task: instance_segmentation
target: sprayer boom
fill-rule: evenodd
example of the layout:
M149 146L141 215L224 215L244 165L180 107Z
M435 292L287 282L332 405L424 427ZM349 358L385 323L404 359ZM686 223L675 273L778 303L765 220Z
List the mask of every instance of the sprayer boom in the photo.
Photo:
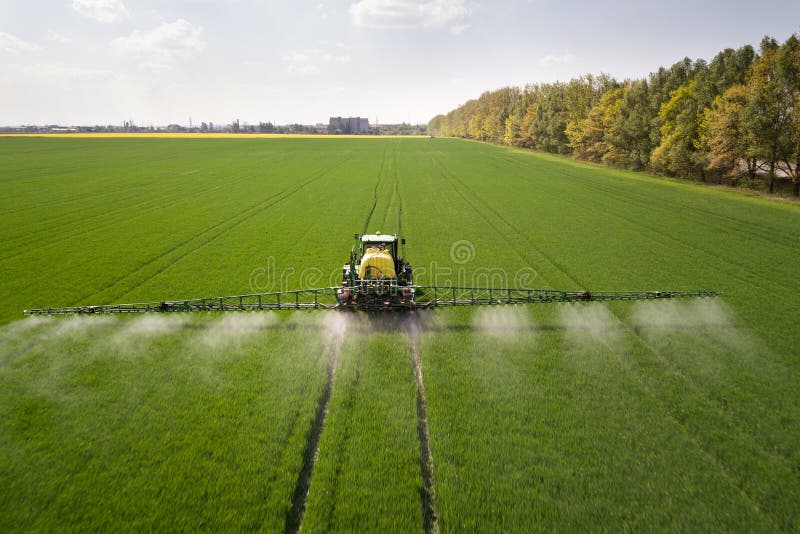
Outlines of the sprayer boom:
M219 311L246 311L324 309L378 311L399 311L445 307L576 302L665 299L680 298L715 297L717 292L704 290L689 291L602 292L568 291L545 289L485 288L445 286L401 286L400 290L411 291L416 297L410 300L380 299L342 302L339 296L341 288L336 287L194 299L140 303L29 309L24 311L25 315L98 314L153 313Z

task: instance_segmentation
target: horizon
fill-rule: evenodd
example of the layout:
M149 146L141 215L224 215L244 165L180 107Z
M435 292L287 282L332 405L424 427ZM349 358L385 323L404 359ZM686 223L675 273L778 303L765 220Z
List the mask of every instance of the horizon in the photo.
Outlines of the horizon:
M502 87L570 80L584 74L606 73L619 80L638 79L684 58L709 60L725 48L756 47L765 34L782 41L800 30L800 4L784 0L733 7L724 2L691 3L684 0L666 7L655 2L580 2L567 9L547 0L485 3L462 0L369 0L332 2L304 1L289 6L245 0L176 0L165 5L154 0L66 0L55 5L48 0L32 0L24 3L0 2L0 98L4 103L0 119L3 126L40 125L117 125L129 120L140 126L212 122L223 126L232 122L316 125L336 116L363 116L373 124L425 124L436 115L446 113L484 92ZM654 28L652 13L658 13L658 25Z

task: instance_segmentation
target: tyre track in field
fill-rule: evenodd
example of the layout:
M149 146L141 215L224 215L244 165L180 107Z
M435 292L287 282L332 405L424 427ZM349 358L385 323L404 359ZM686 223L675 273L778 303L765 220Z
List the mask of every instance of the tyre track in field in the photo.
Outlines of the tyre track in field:
M340 444L340 453L334 471L332 483L329 487L330 496L329 498L330 506L326 514L325 525L326 529L331 529L331 525L336 509L338 487L338 483L343 471L344 462L341 457L347 454L352 430L352 419L350 416L357 401L357 397L360 392L359 388L360 384L360 372L356 369L354 379L349 385L349 394L341 410L345 415L343 423L342 440Z
M732 223L738 227L737 232L749 234L753 237L773 242L777 236L783 241L782 246L792 249L796 240L795 236L779 228L771 227L757 221L746 221L695 206L679 205L678 208L683 212L692 212L697 214L693 219L700 224L705 223L706 219L710 217L721 221L722 225L727 227ZM623 188L616 188L612 185L606 185L591 177L578 177L567 172L547 170L548 178L557 180L561 177L571 178L576 183L587 185L616 197L639 205L647 210L658 209L673 216L674 212L660 204L648 202L651 198ZM494 159L510 163L526 173L530 173L531 169L525 163L512 158L495 157ZM652 183L644 177L625 177L626 180ZM515 175L518 181L528 184L523 175ZM664 185L672 182L664 181Z
M648 382L643 375L640 365L635 363L631 365L625 363L625 357L620 351L614 348L603 338L597 336L596 340L604 345L609 352L615 356L619 364L636 382L639 389L662 407L664 412L677 428L679 428L689 442L713 465L717 468L727 482L734 487L752 508L762 515L777 531L781 530L774 517L771 513L764 510L763 503L747 489L745 488L741 478L736 476L734 470L716 453L706 445L672 407ZM634 335L651 350L653 350L639 335L634 333ZM627 328L627 324L612 310L619 322ZM741 434L741 429L737 432L736 427L724 430ZM701 397L705 400L705 395Z
M55 337L56 334L52 331L58 326L51 321L49 324L40 325L39 330L31 332L26 332L32 339L22 347L14 351L10 351L5 353L0 361L0 366L5 366L20 359L38 347ZM0 341L0 354L4 353L9 340L5 338ZM3 326L8 327L8 325Z
M112 210L104 212L97 212L88 217L74 218L75 214L79 214L84 210L78 209L63 213L47 222L49 226L35 230L29 234L11 238L6 241L7 246L5 250L11 249L12 253L0 257L0 261L5 261L33 251L49 248L56 245L52 241L54 230L73 229L87 225L90 229L58 237L63 240L78 236L98 228L90 223L96 220L133 208L151 203L158 203L153 199L135 204L127 204L129 201L141 198L140 193L133 193L115 201L119 203L125 202L127 207L116 210ZM17 246L22 246L22 250L14 251ZM116 220L115 224L121 222Z
M743 272L762 278L759 272L750 266L744 264L733 257L715 252L667 232L651 224L645 224L640 220L636 220L637 227L643 227L655 234L669 239L682 245L687 248L715 258L725 265L732 265L737 267ZM649 209L647 204L618 195L597 185L594 189L625 203L638 204L641 208ZM789 250L794 250L794 248L773 240L768 239L763 236L753 232L742 231L743 234L748 234L752 237ZM774 280L763 280L766 282L778 285L784 289L791 290L797 289ZM634 221L630 218L611 212L604 212L623 220L632 225ZM655 205L655 209L668 214L674 214L669 210ZM697 219L697 224L702 224L701 220ZM746 223L738 223L743 225Z
M766 279L758 272L753 271L750 267L744 265L740 262L692 243L654 226L611 211L602 211L591 205L583 205L568 199L563 199L564 202L570 203L583 210L590 210L603 216L617 219L624 222L628 226L646 230L651 234L649 238L652 242L663 245L669 242L676 244L701 256L705 256L714 260L718 270L727 272L729 277L746 285L759 287L766 290L770 285L774 289L795 291L796 288L778 281ZM746 273L752 275L756 281L742 277L741 273Z
M441 176L445 178L453 189L489 227L493 229L500 237L519 258L537 271L536 266L527 256L524 252L519 250L518 246L510 239L509 232L505 232L480 209L477 204L485 204L485 201L474 201L470 200L462 189L469 191L474 197L474 193L452 174L446 168L441 162L434 158L434 162L439 169ZM578 286L585 289L579 281L570 273L565 269L561 267L537 247L529 242L528 238L514 227L510 225L490 207L486 207L486 210L490 212L515 233L523 238L531 247L536 252L546 261L558 271L569 279ZM457 187L456 183L460 184L461 188Z
M381 231L388 233L389 229L387 222L394 203L397 191L397 149L395 146L395 150L392 150L392 161L390 165L393 172L393 186L390 186L389 197L381 224Z
M395 190L398 200L398 224L397 229L398 235L402 238L404 237L403 230L402 219L403 221L403 200L402 196L400 192L399 181L399 150L399 143L398 146L395 158Z
M48 228L37 231L34 235L45 235L32 243L25 243L24 249L4 257L0 258L0 263L34 252L41 252L59 246L63 241L79 238L105 228L122 224L128 224L132 221L142 218L153 212L166 210L174 203L175 199L185 195L185 191L181 190L171 195L170 204L165 204L164 196L156 199L150 199L134 205L111 212L97 214L88 219L80 219L81 226L87 223L88 227L76 232L59 236L59 242L52 242L52 228ZM107 219L112 214L133 209L138 209L128 217L121 220L117 219L102 225L93 224L92 221ZM243 181L246 177L229 183L224 186L214 185L199 191L195 190L192 195L212 193L218 190L224 190L236 183ZM129 198L140 198L139 193ZM25 238L21 237L15 240L23 242Z
M625 327L629 334L637 338L641 344L649 350L656 359L667 363L669 370L679 376L688 384L696 387L702 389L694 380L689 378L681 369L670 363L668 358L645 339L639 333L636 329L631 327L618 313L612 309L612 312ZM717 406L718 416L726 417L723 407L714 399L707 394L702 396L706 401ZM509 228L526 241L530 242L526 235L513 225L508 224ZM462 181L458 180L461 185L474 196L478 196L468 187ZM578 209L590 209L576 202L572 202ZM745 279L734 275L732 277L737 279L744 283L748 283ZM585 287L583 283L579 281L574 277L570 275L581 287ZM650 238L653 242L660 243L657 239ZM751 434L754 439L759 439L755 434ZM624 219L627 223L632 224L630 220ZM762 448L765 453L770 454L766 449ZM559 269L558 265L550 264ZM741 430L746 433L750 433L743 430Z
M334 339L329 350L329 357L326 375L326 382L318 402L316 414L310 426L305 448L303 454L303 461L293 493L291 507L285 518L285 533L296 533L300 532L307 507L309 493L319 451L319 447L335 383L335 377L341 346L344 340L344 334Z
M676 422L691 439L692 443L699 448L701 452L713 460L715 465L724 470L724 476L733 482L734 478L732 472L725 462L712 450L708 448L700 438L683 422L675 415L670 401L656 394L649 385L642 383L642 387L669 413L671 418ZM619 322L625 326L628 333L638 340L640 344L650 352L652 357L658 360L667 361L666 356L652 346L614 310L609 308ZM493 224L455 186L449 176L459 183L474 196L475 193L446 170L442 164L437 162L443 171L443 175L460 195L489 225L511 245L505 234ZM714 400L705 395L700 395L701 399L714 410L719 418L728 419L720 407L715 405ZM639 382L643 381L641 364L635 363L636 368L622 365L629 373L634 374ZM745 491L739 483L733 484L747 495L748 502L755 503L755 498ZM551 265L579 284L578 280L568 272L561 270L557 264L551 263ZM506 225L526 241L530 241L526 236L512 225ZM759 448L766 456L774 456L764 448L759 439ZM682 372L675 373L691 386L693 385ZM747 431L737 426L732 424L739 434L749 435ZM533 267L536 267L518 252L516 254ZM492 213L496 214L495 210L489 209ZM617 357L622 357L616 352ZM546 255L542 256L547 259Z
M748 424L741 426L736 425L737 419L731 415L724 403L707 392L703 384L686 372L660 349L640 334L611 309L611 311L624 331L636 338L638 343L652 355L651 361L659 367L660 374L669 373L676 377L693 392L695 396L709 405L709 407L724 424L726 432L731 432L740 437L742 442L754 444L758 442L757 448L762 455L781 463L788 469L792 469L792 459L781 454L770 450L762 441L757 431ZM748 396L748 393L735 386L728 386L743 397ZM759 402L757 406L767 409L763 411L772 411L770 406ZM788 375L793 373L781 365ZM642 365L636 364L641 369ZM663 404L669 404L665 400Z
M655 236L645 236L643 232L639 234L656 244L662 246L671 241L683 247L715 259L719 266L719 270L725 270L730 278L750 286L754 285L766 289L763 283L776 285L781 289L793 291L795 289L777 282L765 280L756 273L752 273L749 269L731 269L730 265L737 262L729 261L719 255L695 246L690 243L675 237L668 233L615 213L601 210L591 204L583 204L563 196L559 201L574 205L581 211L591 211L600 215L614 218L624 221L628 227L643 228ZM483 204L508 225L515 233L521 237L531 246L539 251L526 235L508 221L483 201ZM584 289L588 289L571 274L547 255L541 254L545 259L558 270L567 275ZM742 272L754 274L762 283L758 283L743 277ZM467 186L459 180L460 184L474 196L480 198Z
M59 236L60 242L90 234L97 230L134 220L155 211L167 209L171 205L175 203L174 199L184 197L186 184L182 182L173 182L168 191L156 198L150 198L132 206L128 204L115 210L108 210L93 214L88 218L82 217L77 222L88 227L80 231ZM67 225L71 228L76 228L72 216L82 213L82 208L77 208L68 212L63 213L48 221L51 227L40 229L31 234L14 238L8 242L24 242L24 250L0 258L0 263L31 252L45 250L60 245L51 241L53 226L61 228ZM224 184L220 184L216 181L209 182L203 189L193 189L192 196L212 194L217 191L229 190L231 186L253 178L253 174L240 174ZM115 220L102 225L97 225L93 221L107 219L116 214L128 211L137 206L148 206L141 211L137 211L123 220ZM137 199L141 197L140 189L148 189L149 185L134 188L137 192L122 199L115 199L115 205L132 199ZM45 242L39 246L32 247L30 236L42 236L33 244ZM271 162L272 165L282 162L290 158L288 154ZM86 203L86 197L76 198L69 201ZM92 196L108 197L108 192L99 192ZM170 204L166 204L166 198L164 194L169 194ZM66 224L59 225L59 221L66 221ZM169 179L174 179L174 175L170 175Z
M116 299L120 296L129 293L149 280L176 264L185 257L217 239L221 236L290 197L312 183L317 181L345 163L351 158L345 158L335 164L312 173L309 178L298 185L286 189L245 210L231 219L225 219L174 245L164 252L152 258L132 271L116 278L98 290L93 290L91 294L86 294L75 300L72 305L77 306L93 297L111 289L139 274L154 265L161 264L155 271L138 283L112 294L109 299ZM173 253L178 253L172 257Z
M84 203L90 201L101 200L110 194L108 189L115 190L121 185L125 184L125 179L118 179L104 184L106 189L75 197L54 199L36 204L37 209L49 208L55 206L60 206L78 202ZM5 215L11 215L22 212L31 210L32 206L24 206L3 210L0 214ZM9 201L15 201L17 199L30 199L30 191L24 191L17 194L6 196L4 200ZM19 183L18 185L29 187L41 188L43 184L36 183L40 180L32 180ZM74 173L61 173L57 178L65 180L74 178ZM56 178L56 177L43 173L43 178ZM80 208L73 210L73 212L80 212Z
M623 189L615 189L597 181L584 179L583 183L589 184L593 188L615 198L622 200L626 203L635 204L647 210L658 210L673 216L675 212L669 209L676 206L683 214L688 211L693 213L693 220L703 224L709 218L717 219L722 227L729 227L735 225L737 233L747 234L752 237L778 245L786 249L794 250L797 238L779 228L774 228L755 221L749 222L698 207L685 205L666 205L658 203L647 202L648 198L634 192ZM581 180L571 175L567 176L576 180Z
M682 212L689 211L699 215L691 217L699 225L704 223L706 218L711 217L721 220L724 226L734 223L737 227L737 231L763 241L780 246L785 249L794 250L795 238L782 232L758 223L749 223L708 210L682 205L678 207ZM581 178L566 172L554 173L554 179L561 177L566 177L581 185L590 187L620 201L637 205L647 211L658 210L671 216L676 213L659 204L643 201L641 196L634 193L628 193L586 178ZM707 250L683 239L679 239L670 234L656 228L651 225L647 225L638 220L634 222L625 217L625 221L637 227L644 227L659 235L668 237L686 247L714 257L726 264L735 265L745 272L760 277L760 273L734 259ZM592 208L591 204L587 206L571 200L566 196L563 201L569 202L582 208ZM511 161L524 170L531 171L520 162L500 158L504 161ZM529 184L522 176L516 175L517 182ZM601 213L621 217L617 213L603 212ZM758 227L762 231L752 231L753 227ZM786 242L776 242L776 237ZM782 286L786 289L794 289L787 286ZM594 208L595 213L600 211ZM752 282L741 279L747 283Z
M382 228L391 231L391 233L397 233L399 237L402 237L402 212L403 208L399 188L399 145L396 144L393 153L393 185L387 207L384 213ZM392 220L390 216L394 210L395 206L397 210L397 223L396 228L392 231L390 224Z
M378 199L378 194L383 178L384 170L390 148L388 145L384 151L373 193L373 203L366 217L361 234L367 234L369 223L370 223L377 205Z
M417 400L416 404L418 425L417 429L420 453L420 473L423 483L420 493L424 531L428 534L435 534L439 532L438 517L436 510L435 497L434 464L430 444L430 436L428 424L427 403L423 378L422 365L419 347L419 333L417 325L413 322L407 326L408 333L410 358L417 391Z
M279 451L278 459L275 463L282 466L286 456L289 451L287 446L291 438L295 433L301 418L301 414L302 410L299 406L293 413L286 432L276 446ZM298 396L303 398L311 387L311 381L304 381ZM277 480L278 474L274 472L269 481L271 485ZM320 352L320 357L317 361L321 360L326 355L324 350ZM292 328L303 327L302 325L291 325Z

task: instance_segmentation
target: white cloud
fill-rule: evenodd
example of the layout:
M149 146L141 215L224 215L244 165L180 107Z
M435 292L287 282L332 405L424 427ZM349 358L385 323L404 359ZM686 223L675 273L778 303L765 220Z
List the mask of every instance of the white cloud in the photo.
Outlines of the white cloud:
M47 40L60 44L68 44L72 43L72 38L58 33L50 29L47 34Z
M323 61L337 63L347 63L351 61L351 56L347 55L343 55L327 54L327 53L320 56L323 60Z
M449 23L463 19L471 14L471 10L464 0L361 0L350 6L350 13L353 24L357 26L372 28L385 28L406 29L439 27Z
M571 64L575 62L576 58L572 53L566 53L561 55L549 55L542 57L539 61L539 65L546 67L560 65L564 65Z
M35 64L25 65L22 69L22 73L29 79L38 79L52 83L55 81L63 82L78 81L96 81L108 79L113 77L113 72L109 70L77 67L60 63Z
M289 63L286 70L290 73L304 75L316 74L319 73L319 67L313 64L309 63Z
M470 28L471 26L468 24L460 24L452 26L451 26L449 30L452 35L460 35Z
M313 50L296 51L282 57L283 62L287 64L287 72L297 74L315 74L320 72L320 64L329 63L334 63L339 64L348 63L352 60L351 55L330 53L319 49L311 49ZM337 48L340 48L337 44Z
M136 30L127 37L121 37L113 40L112 45L118 54L138 58L142 67L157 69L167 68L177 60L186 59L204 50L205 42L202 38L203 28L192 24L183 18L170 23L164 23L150 30L144 31Z
M122 0L72 0L72 7L76 12L86 17L105 23L116 23L126 20L130 17L130 13L124 4Z
M27 42L15 36L5 32L0 32L0 53L11 55L19 55L23 53L36 51L40 49L40 47L34 43Z

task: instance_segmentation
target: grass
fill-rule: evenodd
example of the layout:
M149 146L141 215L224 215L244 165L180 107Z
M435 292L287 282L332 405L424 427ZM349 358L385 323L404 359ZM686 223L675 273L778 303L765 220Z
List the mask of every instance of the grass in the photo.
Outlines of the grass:
M364 325L354 325L352 336L345 345L336 379L336 386L319 451L318 461L311 487L304 527L312 531L343 531L361 525L377 531L397 530L412 531L422 526L422 513L419 500L419 448L416 432L415 390L408 354L408 339L400 333L377 333L366 335L358 332Z
M0 137L0 303L0 518L2 530L105 529L282 529L286 523L325 386L330 355L339 354L302 523L307 530L422 530L425 510L417 425L417 394L409 351L409 324L349 323L340 348L330 339L328 318L307 314L234 315L242 326L211 315L141 328L136 317L98 324L67 321L15 322L26 307L158 300L337 284L354 231L402 231L419 284L482 283L591 290L716 289L725 292L720 302L551 306L498 310L450 310L417 319L424 382L439 530L645 529L791 531L800 528L798 335L792 319L800 314L800 289L794 271L800 257L800 206L588 165L561 158L460 140L442 139L227 139L65 138Z
M4 510L0 520L3 530L114 530L123 525L133 530L169 529L194 530L281 529L289 507L306 433L323 380L320 337L315 329L293 330L293 337L284 335L284 328L303 323L293 319L269 324L255 339L252 333L235 336L202 328L210 319L201 316L183 325L160 321L146 325L152 332L136 329L142 319L101 321L96 319L47 322L34 328L28 337L37 343L3 365L0 403Z

